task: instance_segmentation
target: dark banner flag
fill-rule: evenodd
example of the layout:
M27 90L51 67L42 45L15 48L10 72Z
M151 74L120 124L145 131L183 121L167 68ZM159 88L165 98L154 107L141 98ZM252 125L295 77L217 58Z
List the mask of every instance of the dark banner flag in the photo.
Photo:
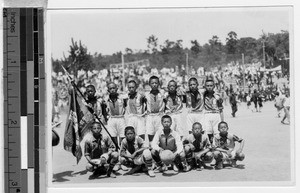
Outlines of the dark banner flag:
M90 126L94 120L94 116L93 115L88 109L84 103L84 101L82 97L78 95L77 95L76 91L74 87L72 87L72 89L70 93L70 107L69 114L67 118L67 122L65 130L64 141L64 149L71 152L75 156L77 160L77 164L78 164L82 156L82 152L80 144L83 138L90 130L89 131Z

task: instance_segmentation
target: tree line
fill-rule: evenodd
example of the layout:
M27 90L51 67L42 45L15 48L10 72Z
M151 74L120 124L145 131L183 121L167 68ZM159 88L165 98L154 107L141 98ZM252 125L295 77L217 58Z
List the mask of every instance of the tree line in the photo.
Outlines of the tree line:
M71 39L71 43L68 55L61 59L52 59L52 66L54 72L62 71L60 64L65 66L74 71L82 69L85 70L99 70L107 68L108 69L110 64L121 63L121 56L123 53L126 62L145 59L149 59L151 68L156 68L160 69L163 67L171 68L180 67L186 64L186 58L188 55L188 64L194 68L203 67L207 70L214 67L220 67L231 62L233 63L242 62L242 54L244 54L244 63L263 62L264 58L267 69L272 67L279 61L289 57L289 32L283 30L279 33L264 33L257 39L250 37L243 37L239 38L236 32L232 31L228 32L226 40L224 45L216 34L206 43L202 45L195 39L190 41L191 45L189 48L184 48L182 44L183 40L165 40L160 46L158 43L158 37L151 35L146 39L147 49L143 50L134 51L130 48L126 48L124 52L119 51L110 55L103 55L97 52L93 54L89 53L87 47L82 44L81 41L78 42ZM265 57L263 57L263 53L265 53Z

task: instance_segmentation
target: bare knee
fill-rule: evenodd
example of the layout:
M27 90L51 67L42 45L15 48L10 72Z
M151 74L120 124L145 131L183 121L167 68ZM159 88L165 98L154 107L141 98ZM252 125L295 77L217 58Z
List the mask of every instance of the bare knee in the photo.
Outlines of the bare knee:
M151 160L152 158L152 153L149 149L145 149L143 152L143 156L145 159L146 160Z
M243 161L245 159L245 155L243 153L239 153L237 154L236 155L236 160Z

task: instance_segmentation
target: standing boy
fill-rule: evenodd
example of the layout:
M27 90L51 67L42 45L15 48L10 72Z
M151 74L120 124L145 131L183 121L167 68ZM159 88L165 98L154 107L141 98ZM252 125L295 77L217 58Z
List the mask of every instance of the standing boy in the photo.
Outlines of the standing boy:
M112 140L117 144L118 144L118 137L121 138L120 141L124 137L125 121L124 117L126 104L124 99L121 98L117 92L117 85L112 82L108 84L108 90L109 96L107 97L103 106L105 107L103 110L105 115L108 120L107 122L108 130L111 136L112 136Z
M218 133L219 133L218 128L218 124L219 122L224 120L223 111L223 101L220 96L220 95L214 92L214 89L215 85L213 80L208 78L205 82L205 88L204 97L205 119L205 130L212 144L213 136Z
M215 135L213 147L215 148L213 153L216 161L216 169L222 169L223 167L223 161L227 160L230 161L233 167L236 167L236 160L240 161L244 160L245 156L243 153L242 153L245 141L235 135L228 133L228 124L223 121L218 124L219 134ZM240 143L240 147L236 150L235 149L235 142L236 142Z
M147 169L148 175L151 177L155 177L154 171L152 169L152 164L153 160L152 157L151 152L147 146L146 148L146 146L143 139L135 134L135 130L132 126L127 126L125 129L125 138L121 141L120 156L121 164L126 165L130 164L134 166L133 167L132 170L126 173L127 175L135 173L136 171L140 169L143 164L145 164Z
M97 115L97 117L103 121L104 121L104 119L102 115L102 109L101 105L102 101L97 98L95 94L96 92L95 87L92 85L88 85L86 88L86 100L87 104L86 105L87 107L92 109L95 115Z
M169 114L172 119L172 122L171 129L178 132L180 134L181 138L187 135L188 132L187 131L186 127L184 127L182 123L182 119L181 115L183 107L182 99L182 95L179 95L177 92L177 85L176 81L172 80L168 82L168 93L165 99L165 114Z
M161 127L161 117L164 111L165 106L163 94L160 92L159 87L160 83L159 82L159 78L156 76L151 76L149 80L150 88L151 86L151 91L145 95L146 99L147 116L146 119L146 132L148 136L149 140L150 144L157 130L158 131Z
M141 137L141 138L145 139L145 131L146 133L145 124L145 119L144 117L146 112L145 111L145 96L144 96L136 91L137 89L137 84L134 80L130 80L128 83L128 97L127 101L126 112L128 116L127 122L127 126L131 126L135 129L135 133Z
M188 110L187 119L187 124L188 132L191 133L192 133L191 128L192 130L192 125L196 122L203 123L204 121L204 108L203 97L201 93L199 92L198 87L198 82L196 78L193 77L188 80L189 89L183 97L183 102L186 103L186 106Z
M109 164L107 171L107 176L110 177L114 178L117 176L113 173L113 169L118 160L118 153L116 152L116 148L114 144L110 138L101 134L102 128L99 122L94 122L91 127L92 136L91 139L86 140L85 143L85 156L88 162L86 168L89 172L93 172L94 173L90 176L90 180L98 177L101 173L102 172L106 170L106 165Z

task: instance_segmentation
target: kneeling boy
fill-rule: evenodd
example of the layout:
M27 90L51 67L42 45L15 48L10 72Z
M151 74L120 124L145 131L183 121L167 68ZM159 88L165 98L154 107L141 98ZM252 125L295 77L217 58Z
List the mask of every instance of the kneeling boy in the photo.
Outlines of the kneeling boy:
M204 164L207 163L211 163L213 159L213 155L211 151L211 144L208 136L203 130L202 126L199 122L195 122L192 127L192 134L189 134L187 138L183 140L184 148L186 156L187 163L189 164L187 167L189 171L191 169L191 165L196 167L195 168L200 171L201 169L202 171L202 167L206 168L210 168Z
M226 161L230 161L232 166L235 167L237 166L236 163L237 160L240 161L244 160L245 156L242 152L244 146L245 140L239 138L235 135L228 133L228 124L223 121L218 124L218 129L220 133L215 136L214 141L213 147L215 148L213 153L216 161L216 169L222 169L223 167L223 161L228 160ZM240 143L240 147L236 150L235 149L235 142L236 142Z
M86 168L89 172L93 172L94 173L90 176L90 180L91 179L97 178L100 174L101 176L101 171L105 170L107 171L105 171L108 177L116 178L115 177L117 176L112 172L113 168L118 161L118 153L116 152L116 148L114 144L111 139L107 136L104 136L101 134L102 128L99 122L94 122L91 127L92 137L92 138L86 141L85 144L85 156L88 162ZM107 170L105 166L109 166Z
M127 126L125 129L125 137L122 141L121 143L120 156L120 160L121 164L125 165L129 164L128 163L133 165L133 169L130 171L126 173L126 175L135 173L136 171L140 169L142 164L145 164L148 170L148 175L151 177L155 177L155 175L152 169L152 158L150 150L146 147L144 141L141 137L137 136L136 136L134 128L131 126Z

